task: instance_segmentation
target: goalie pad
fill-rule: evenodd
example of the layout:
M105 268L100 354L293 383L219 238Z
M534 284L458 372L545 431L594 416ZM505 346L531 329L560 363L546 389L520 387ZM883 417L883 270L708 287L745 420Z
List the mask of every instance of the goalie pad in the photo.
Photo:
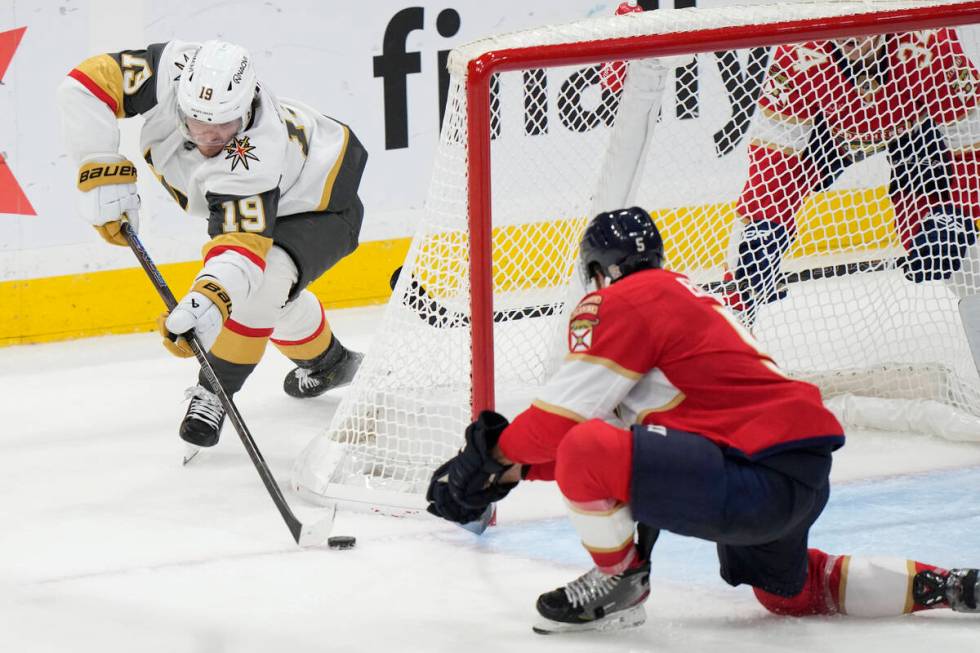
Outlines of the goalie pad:
M902 265L904 274L908 280L917 283L936 280L947 280L961 268L963 259L972 245L976 242L976 228L973 220L965 216L958 208L951 206L944 206L935 211L923 221L921 228L913 237Z

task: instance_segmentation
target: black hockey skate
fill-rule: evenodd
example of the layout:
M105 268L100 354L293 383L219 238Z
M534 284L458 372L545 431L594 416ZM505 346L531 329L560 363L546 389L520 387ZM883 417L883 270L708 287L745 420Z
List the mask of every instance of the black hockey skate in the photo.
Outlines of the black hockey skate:
M220 433L225 417L225 412L217 395L200 385L187 389L186 396L191 400L179 431L180 437L187 443L196 447L211 447L218 443ZM185 455L185 463L191 458Z
M360 365L364 354L346 349L335 336L327 350L315 359L298 363L298 367L288 373L284 381L284 390L288 395L299 398L317 397L332 389L344 386L350 383Z
M916 574L913 581L913 599L917 604L927 606L947 606L956 612L980 612L977 603L978 594L980 594L980 582L977 569L952 569L947 572L943 572L927 570Z
M533 627L534 633L545 634L592 630L616 630L639 626L646 621L646 613L642 604L649 594L650 562L646 563L617 575L606 575L596 567L562 587L539 596L536 608L543 619Z

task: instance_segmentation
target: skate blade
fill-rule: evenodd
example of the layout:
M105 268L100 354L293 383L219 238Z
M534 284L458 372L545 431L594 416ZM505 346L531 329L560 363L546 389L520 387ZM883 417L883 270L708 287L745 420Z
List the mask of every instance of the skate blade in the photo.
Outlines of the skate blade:
M535 633L546 635L551 634L559 634L575 632L598 631L615 631L639 626L646 622L646 615L644 606L640 604L594 621L576 624L553 621L543 618L532 628Z
M201 451L201 447L187 443L184 443L184 450L182 462L182 465L185 466L193 460Z

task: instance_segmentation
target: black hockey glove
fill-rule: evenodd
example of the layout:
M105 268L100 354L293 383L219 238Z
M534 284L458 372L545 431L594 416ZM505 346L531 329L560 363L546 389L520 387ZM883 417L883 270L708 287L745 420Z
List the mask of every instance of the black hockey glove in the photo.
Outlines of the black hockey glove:
M434 473L425 497L428 502L427 511L435 516L460 524L464 524L478 520L481 516L484 509L467 508L459 504L452 496L449 490L448 479L448 468L455 463L455 457L442 464Z
M508 420L500 414L490 411L483 411L474 422L467 427L465 434L465 445L454 459L454 464L449 467L448 485L452 497L461 505L467 508L484 509L490 504L504 498L518 483L500 483L499 478L513 465L503 465L494 458L492 453L503 431L509 424Z
M500 483L498 478L512 466L501 464L493 458L492 452L508 422L504 416L485 410L466 430L464 446L458 454L438 468L431 478L426 497L429 502L428 511L433 514L458 523L464 523L478 519L490 504L505 497L517 483Z

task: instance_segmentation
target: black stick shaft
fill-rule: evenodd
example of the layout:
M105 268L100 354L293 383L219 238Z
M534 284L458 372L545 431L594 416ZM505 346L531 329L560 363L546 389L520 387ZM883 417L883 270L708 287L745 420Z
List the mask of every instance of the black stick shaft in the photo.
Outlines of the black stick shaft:
M414 275L402 300L403 304L413 310L431 326L438 328L459 328L469 326L470 320L468 315L451 310L430 294L428 290ZM901 266L904 259L900 257L893 260L880 259L812 268L784 274L781 281L787 284L798 283L817 279L850 275L860 273L874 272ZM561 312L564 308L563 301L549 304L533 305L502 310L493 312L493 323L499 323L524 319L550 316ZM715 281L698 284L707 292L718 294L738 289L738 281ZM402 271L400 266L394 272L390 280L390 286L393 291Z
M431 326L438 328L461 328L470 325L470 317L466 314L451 310L431 295L426 287L413 276L410 285L402 299L403 303L415 312ZM493 323L500 323L531 318L546 317L560 313L564 306L563 301L554 303L528 306L493 311ZM399 267L392 274L389 284L393 291L403 269Z
M226 392L207 358L206 353L195 334L191 332L185 336L200 365L205 378L220 400L267 490L296 542L299 543L303 525L292 512L270 470L232 399ZM122 222L122 233L168 309L176 308L177 302L169 287L137 236L131 229L128 223Z

